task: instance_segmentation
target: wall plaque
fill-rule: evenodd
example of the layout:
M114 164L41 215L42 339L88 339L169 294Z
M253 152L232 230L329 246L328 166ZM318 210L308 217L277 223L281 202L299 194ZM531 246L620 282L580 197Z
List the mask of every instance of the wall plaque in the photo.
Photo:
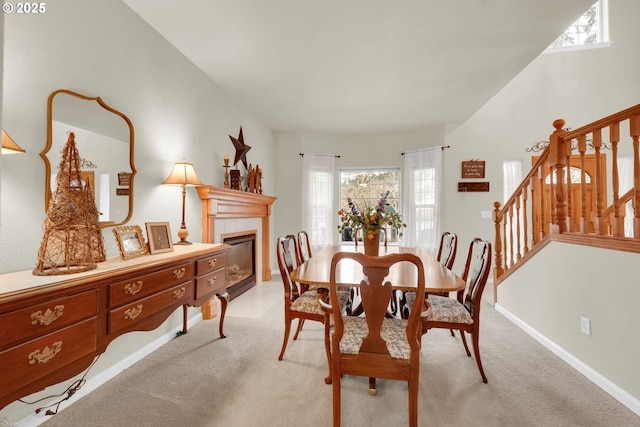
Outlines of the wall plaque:
M462 178L478 178L483 179L485 176L485 161L473 160L468 161L462 161Z
M490 187L489 182L458 182L458 192L486 192L490 191Z

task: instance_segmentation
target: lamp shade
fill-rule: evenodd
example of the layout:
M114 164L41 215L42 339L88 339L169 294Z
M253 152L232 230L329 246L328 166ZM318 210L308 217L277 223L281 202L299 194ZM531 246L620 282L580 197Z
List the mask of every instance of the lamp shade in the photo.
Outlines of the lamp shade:
M192 164L185 161L180 162L176 162L169 176L164 180L162 184L169 185L191 185L189 186L203 185L198 177Z
M2 129L2 138L1 136L2 144L2 154L8 154L25 153L26 151L16 144L14 140L8 135L4 129Z

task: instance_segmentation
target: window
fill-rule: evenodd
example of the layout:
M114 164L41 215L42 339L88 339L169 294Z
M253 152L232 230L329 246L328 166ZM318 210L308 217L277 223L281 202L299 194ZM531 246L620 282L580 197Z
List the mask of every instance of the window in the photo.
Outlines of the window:
M559 49L593 47L600 43L608 42L608 28L607 5L607 0L598 0L562 34L546 49L553 51Z
M400 169L362 169L354 170L340 170L340 207L345 209L348 205L347 198L350 198L357 207L361 209L376 206L380 199L381 195L389 191L387 202L390 207L398 211L400 190ZM389 230L389 234L387 237L387 242L398 242L398 236L396 230ZM345 231L340 238L341 242L354 240L351 232Z
M433 147L405 153L404 174L405 201L402 214L407 227L403 237L403 245L420 247L430 252L435 256L439 242L440 204L440 194L442 147Z

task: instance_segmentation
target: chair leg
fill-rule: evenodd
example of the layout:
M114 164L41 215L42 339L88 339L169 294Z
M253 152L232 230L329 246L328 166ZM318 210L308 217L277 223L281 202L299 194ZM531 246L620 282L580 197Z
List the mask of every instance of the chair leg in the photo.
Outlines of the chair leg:
M419 388L418 379L418 375L414 376L412 375L408 385L409 391L408 396L409 402L409 427L418 427L418 394Z
M468 357L471 357L471 353L468 347L464 331L462 330L460 330L461 338Z
M290 318L286 318L285 321L285 329L284 338L280 354L278 358L280 362L283 358L287 345L289 337L291 327L291 323L292 319Z
M339 371L339 365L333 363L332 368L332 385L333 421L333 427L340 427L341 423L341 381Z
M304 324L304 319L300 318L298 322L298 324L295 335L294 334L293 340L297 340L299 334Z
M369 378L369 394L373 396L377 395L376 380L376 378L370 377Z
M330 330L329 319L325 317L325 338L324 336L325 344L325 351L327 358L328 365L329 371L328 376L324 378L325 384L332 384L332 361L331 357L330 336L329 337Z
M474 353L477 365L481 375L483 382L486 383L488 382L487 378L484 372L480 356L479 341L479 339L477 331L473 332L472 333L472 338L474 350Z

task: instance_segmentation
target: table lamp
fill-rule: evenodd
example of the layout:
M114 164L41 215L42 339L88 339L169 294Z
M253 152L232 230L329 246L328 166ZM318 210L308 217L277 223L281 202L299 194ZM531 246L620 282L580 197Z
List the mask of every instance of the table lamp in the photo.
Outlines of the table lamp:
M169 176L163 181L162 185L178 185L182 186L182 220L180 229L178 232L179 241L174 243L174 245L188 245L192 242L187 241L188 231L185 224L185 210L186 186L190 186L203 185L199 179L192 164L183 160L182 162L176 162Z
M26 151L19 146L6 132L3 128L1 132L2 134L1 140L2 142L2 149L1 153L6 154L25 153Z

